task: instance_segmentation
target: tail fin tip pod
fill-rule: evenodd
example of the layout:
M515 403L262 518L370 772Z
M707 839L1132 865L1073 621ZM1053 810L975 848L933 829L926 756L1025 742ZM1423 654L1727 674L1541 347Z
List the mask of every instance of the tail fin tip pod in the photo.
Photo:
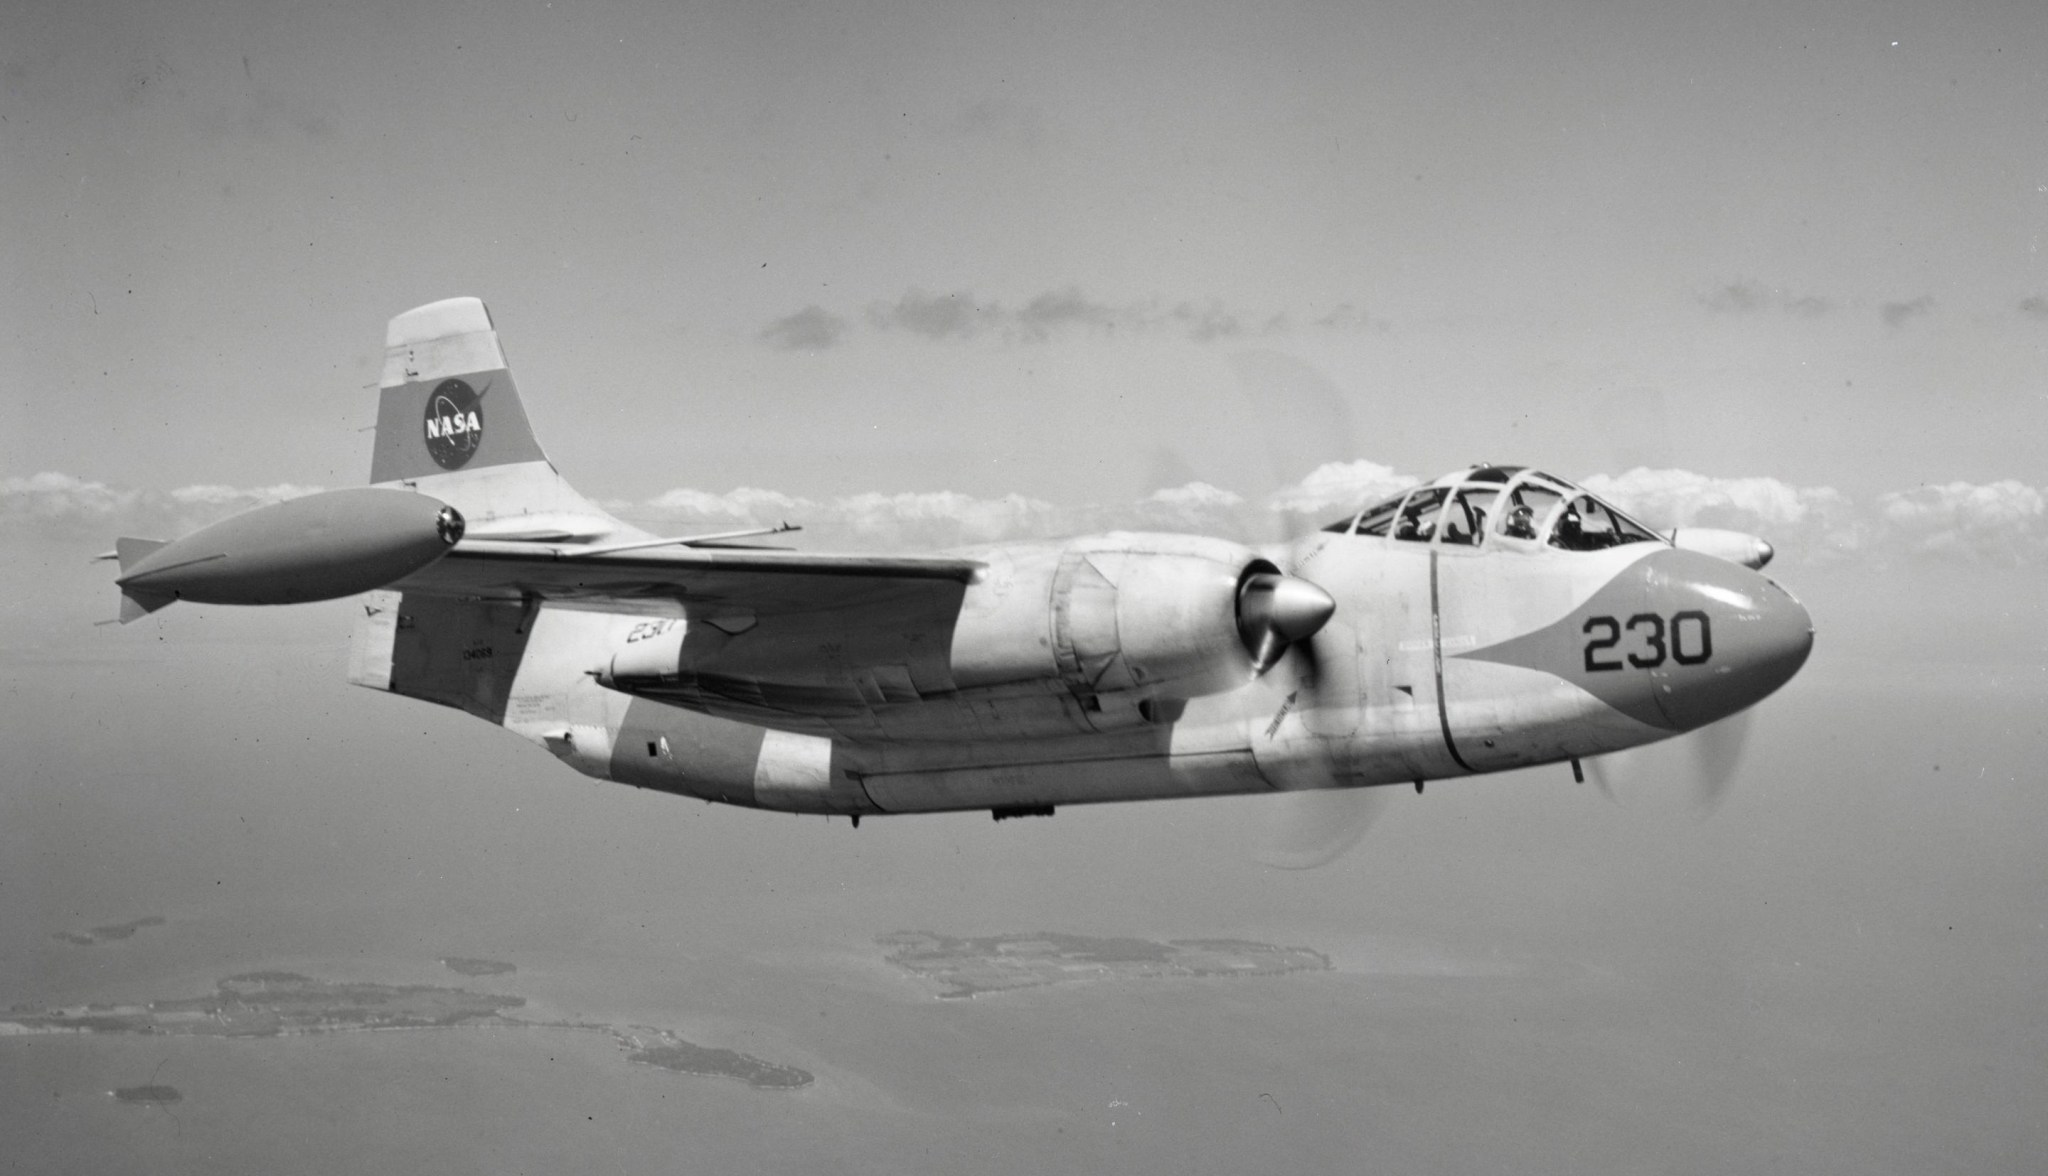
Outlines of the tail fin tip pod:
M588 539L638 534L570 488L548 460L531 428L487 306L479 298L458 297L425 304L389 320L370 478L372 485L403 484L454 505L469 521L471 534L480 538Z
M177 599L171 595L122 586L120 590L120 611L114 621L124 625L165 607ZM123 575L150 554L167 545L167 541L129 537L117 538L115 549L110 555L116 559Z

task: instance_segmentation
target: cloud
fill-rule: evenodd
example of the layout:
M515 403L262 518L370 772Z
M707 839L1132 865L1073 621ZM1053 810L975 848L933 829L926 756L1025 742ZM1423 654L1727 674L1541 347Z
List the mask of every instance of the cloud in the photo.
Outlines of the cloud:
M1243 505L1245 501L1242 496L1201 481L1192 481L1181 486L1157 490L1141 502L1148 504L1155 504L1171 510L1201 510L1234 509Z
M1383 321L1372 318L1366 310L1346 301L1313 320L1316 326L1331 330L1344 331L1375 331L1384 330L1386 325Z
M888 494L870 493L836 499L830 506L836 522L858 536L892 545L934 541L949 545L991 542L1011 537L1044 534L1058 529L1061 512L1050 503L1013 494L994 499L983 499L951 491Z
M894 303L875 303L868 308L868 321L883 330L901 329L932 339L968 338L998 327L1007 316L999 305L980 301L968 290L938 295L911 289Z
M1784 312L1798 317L1813 318L1828 314L1836 305L1830 300L1819 296L1795 294L1782 287L1768 285L1750 280L1739 280L1696 295L1697 300L1710 311L1726 314L1751 314L1765 312Z
M147 537L173 537L248 509L318 492L322 487L294 484L247 488L201 484L166 491L123 489L57 472L44 471L33 475L0 478L0 535L32 535L55 538L113 538L117 532L139 533Z
M853 544L897 550L952 547L1060 533L1069 516L1048 503L1014 494L988 500L952 491L859 494L820 501L757 488L741 488L722 495L694 489L673 489L621 513L664 532L676 534L792 523L804 528L809 546Z
M1829 487L1799 487L1771 477L1719 478L1679 469L1651 469L1639 467L1620 475L1593 475L1581 484L1646 521L1662 526L1734 526L1739 523L1768 527L1799 526L1818 514L1846 512L1849 500Z
M935 341L964 340L989 336L1012 342L1041 343L1072 334L1099 335L1177 333L1197 342L1294 334L1303 329L1286 311L1255 311L1230 306L1217 299L1153 300L1113 303L1092 297L1073 285L1036 295L1017 306L981 297L969 289L937 294L913 288L895 300L870 303L860 317L865 326L880 332L906 332ZM843 341L853 322L813 304L769 323L759 334L764 343L779 350L822 350ZM1308 329L1338 332L1386 331L1388 325L1350 302L1306 320Z
M1206 342L1221 338L1237 337L1246 333L1240 315L1227 309L1218 300L1212 299L1200 304L1184 302L1174 307L1167 317L1184 329L1190 338L1200 342Z
M1070 287L1064 290L1037 295L1017 313L1018 324L1026 335L1036 341L1042 341L1057 330L1072 327L1096 331L1112 331L1119 325L1120 312L1115 308L1088 298L1075 288ZM1128 321L1123 324L1128 327L1137 325Z
M171 499L185 509L218 517L321 492L322 486L282 483L266 487L240 488L214 484L200 484L168 491Z
M1209 534L1243 541L1272 538L1270 522L1241 495L1205 482L1193 481L1180 486L1158 490L1135 503L1112 525L1124 529Z
M1845 559L1863 549L1869 540L1869 526L1846 495L1828 486L1799 486L1771 477L1720 478L1680 469L1651 469L1638 467L1618 476L1594 475L1583 480L1584 487L1658 529L1692 526L1724 528L1763 536L1780 550L1831 560Z
M770 323L759 335L770 346L781 351L819 351L831 348L841 340L850 324L844 319L814 304Z
M2036 562L2048 549L2048 504L2040 490L2012 479L1986 484L1956 482L1888 493L1879 498L1878 509L1886 531L1886 548L1914 556L1953 559L1971 563L2021 564Z
M1901 328L1915 318L1927 316L1932 312L1934 305L1934 298L1924 295L1909 301L1884 302L1880 308L1880 317L1886 326L1893 329Z
M1696 293L1695 298L1704 307L1715 314L1734 315L1778 314L1805 319L1819 318L1845 306L1868 307L1869 302L1860 300L1845 301L1813 294L1797 293L1784 287L1748 280L1739 280ZM1887 328L1897 330L1917 319L1931 316L1936 306L1936 300L1928 294L1910 299L1884 301L1877 304L1877 315ZM2021 311L2031 313L2029 303L2041 300L2029 298L2020 304ZM2048 303L2044 303L2041 313L2048 314Z
M102 483L86 481L64 474L46 471L31 476L0 479L0 517L13 529L43 530L53 527L61 529L78 522L101 523L113 520L131 508L137 497L136 492L115 490Z
M1422 479L1399 473L1387 466L1365 459L1327 463L1313 471L1299 482L1272 494L1268 504L1272 510L1293 514L1318 515L1341 509L1356 510L1418 483Z
M692 489L672 489L646 502L645 509L661 517L677 520L694 520L717 524L773 525L816 507L817 503L771 490L743 487L723 495ZM630 504L622 509L633 509Z

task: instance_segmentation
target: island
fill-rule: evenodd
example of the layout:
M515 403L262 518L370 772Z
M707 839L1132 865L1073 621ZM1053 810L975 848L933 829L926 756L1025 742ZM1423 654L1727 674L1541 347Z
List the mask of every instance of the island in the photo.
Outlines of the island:
M444 957L439 961L448 969L464 976L475 977L508 975L517 972L516 966L510 963L486 959L458 957Z
M636 1038L629 1042L628 1060L680 1073L736 1078L756 1088L775 1089L795 1089L813 1082L813 1075L798 1068L770 1063L737 1051L699 1046L658 1030L650 1044Z
M814 1082L811 1073L732 1050L694 1044L663 1028L531 1019L511 1015L527 1004L523 997L436 986L325 980L287 971L256 971L225 977L210 994L130 1005L94 1004L54 1008L11 1006L0 1017L0 1038L54 1034L252 1038L344 1032L473 1028L570 1030L607 1033L632 1061L678 1073L735 1079L757 1089L792 1090ZM175 1089L151 1084L113 1092L125 1102L168 1102L182 1097Z
M96 927L84 932L68 931L56 932L51 937L76 946L90 946L129 939L142 929L164 925L167 921L163 916L151 915L127 922Z
M1115 980L1268 976L1331 969L1329 956L1305 947L1284 947L1237 939L1184 939L1161 942L1125 937L1097 937L1051 932L980 937L955 937L923 931L903 931L878 938L886 960L914 976L940 985L940 999L964 999L987 993L1053 985Z

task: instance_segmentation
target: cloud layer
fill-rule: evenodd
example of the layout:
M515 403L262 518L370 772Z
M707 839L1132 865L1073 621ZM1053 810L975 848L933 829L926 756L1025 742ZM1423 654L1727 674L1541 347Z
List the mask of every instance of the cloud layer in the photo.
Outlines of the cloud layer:
M1869 299L1841 298L1793 290L1785 287L1746 279L1717 285L1694 293L1696 302L1712 313L1724 315L1752 315L1779 314L1794 318L1820 319L1840 310L1861 308L1868 311L1873 305ZM1878 320L1886 327L1897 331L1936 313L1937 303L1931 295L1922 294L1915 297L1877 300L1874 305ZM2019 303L2020 312L2039 316L2048 304L2032 296Z
M293 484L248 488L201 484L166 491L122 489L56 472L43 472L25 477L0 477L0 537L31 535L54 537L105 536L110 542L117 532L159 538L175 536L245 510L317 492L323 487Z
M623 510L644 525L671 532L800 521L817 541L848 545L932 548L1123 529L1198 532L1259 544L1322 525L1421 481L1381 463L1361 459L1324 465L1261 502L1201 481L1164 489L1136 501L1065 507L1016 495L988 500L951 492L856 496L819 502L748 487L722 495L682 489ZM1831 486L1802 486L1771 477L1717 477L1686 470L1636 468L1621 474L1588 476L1582 484L1657 529L1700 525L1748 532L1768 539L1784 559L1818 563L1932 561L2017 566L2048 562L2048 491L2010 480L1981 485L1961 482L1886 493L1872 502L1859 502Z
M1198 480L1128 501L1065 506L1018 494L987 498L951 491L869 493L819 500L751 486L723 493L680 487L640 502L607 503L616 513L660 533L683 535L791 523L804 527L805 546L906 551L1117 530L1184 531L1261 544L1328 523L1420 480L1375 461L1328 463L1262 501ZM1621 474L1588 476L1582 484L1654 527L1711 526L1763 535L1788 559L1826 563L1921 561L2010 566L2048 564L2048 490L2011 479L1982 484L1961 481L1894 491L1862 503L1828 486L1801 486L1770 477L1717 477L1686 470L1635 468ZM290 484L248 488L201 484L166 491L121 488L56 472L0 478L0 539L36 537L106 542L121 534L170 538L241 511L318 491L320 487Z
M1306 330L1355 332L1385 329L1385 324L1350 302L1302 317L1281 311L1255 311L1228 305L1218 299L1169 301L1156 299L1118 303L1096 299L1072 286L1039 294L1017 305L983 297L967 290L939 293L911 289L895 300L872 302L854 319L813 304L770 322L758 335L765 345L783 351L816 351L838 345L857 325L879 333L904 333L936 341L994 338L1008 342L1043 343L1060 336L1174 334L1200 342L1280 336Z

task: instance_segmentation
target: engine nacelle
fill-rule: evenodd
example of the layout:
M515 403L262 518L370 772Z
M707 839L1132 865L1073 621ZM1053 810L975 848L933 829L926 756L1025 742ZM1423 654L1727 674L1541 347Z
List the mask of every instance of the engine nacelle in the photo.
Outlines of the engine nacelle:
M1084 539L1063 553L1054 579L1051 613L1052 651L1060 679L1078 692L1099 694L1141 689L1163 697L1188 698L1239 685L1250 676L1251 663L1238 635L1236 606L1240 584L1248 575L1271 568L1247 551L1136 550L1119 545L1096 548Z
M1174 534L1111 533L1054 547L1010 548L977 553L989 563L989 572L968 591L954 636L950 668L961 689L1053 678L1079 695L1137 691L1159 698L1188 698L1238 687L1253 675L1253 646L1241 630L1240 599L1250 578L1277 575L1277 569L1248 548L1221 540Z

